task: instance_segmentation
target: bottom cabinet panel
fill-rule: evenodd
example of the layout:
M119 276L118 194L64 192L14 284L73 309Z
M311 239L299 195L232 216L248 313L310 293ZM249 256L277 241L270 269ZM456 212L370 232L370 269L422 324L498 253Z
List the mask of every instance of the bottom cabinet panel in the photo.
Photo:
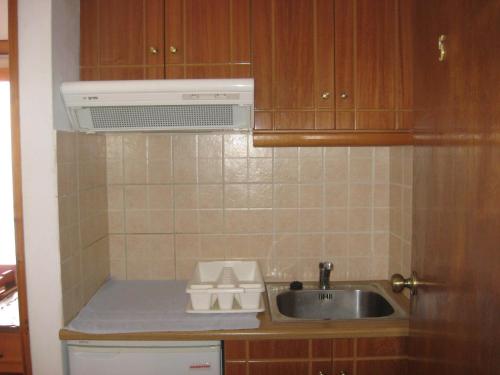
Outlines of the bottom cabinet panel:
M399 360L366 360L357 362L357 375L407 375L407 359L401 359Z
M314 375L333 375L332 368L332 363L328 361L322 361L320 362L312 362L312 370L311 374Z
M354 365L353 361L334 361L333 364L333 375L354 375Z
M278 362L274 363L249 363L249 375L307 375L309 372L309 366L308 362L289 362L285 363Z
M225 367L225 375L246 375L246 363L230 363L226 362Z

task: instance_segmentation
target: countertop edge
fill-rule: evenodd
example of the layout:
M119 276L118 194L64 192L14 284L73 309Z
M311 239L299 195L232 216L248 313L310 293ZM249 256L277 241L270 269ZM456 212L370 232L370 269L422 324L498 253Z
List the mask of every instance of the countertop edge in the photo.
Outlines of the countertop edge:
M64 329L59 330L59 339L64 340L114 340L118 341L129 340L147 341L176 340L227 340L250 339L289 339L294 338L298 339L329 338L381 337L396 336L409 336L409 321L405 319L380 322L344 322L317 324L283 323L270 328L262 328L243 330L194 331L164 332L143 332L98 334L86 333Z

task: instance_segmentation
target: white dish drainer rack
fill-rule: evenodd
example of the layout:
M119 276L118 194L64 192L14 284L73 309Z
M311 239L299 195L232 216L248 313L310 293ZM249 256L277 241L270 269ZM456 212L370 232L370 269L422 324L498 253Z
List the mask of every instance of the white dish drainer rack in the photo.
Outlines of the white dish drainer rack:
M210 261L208 262L198 262L195 269L193 277L188 283L186 290L190 297L186 311L189 313L234 313L257 312L264 311L264 301L262 297L265 287L257 261Z

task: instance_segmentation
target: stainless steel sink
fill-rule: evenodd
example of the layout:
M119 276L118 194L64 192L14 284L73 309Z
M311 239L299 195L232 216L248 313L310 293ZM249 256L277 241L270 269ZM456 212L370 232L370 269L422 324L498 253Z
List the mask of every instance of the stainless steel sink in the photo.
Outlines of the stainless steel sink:
M338 283L333 288L325 290L317 289L317 283L304 283L304 290L289 290L289 283L267 283L267 295L273 321L323 320L379 319L406 318L406 313L389 295L378 283Z

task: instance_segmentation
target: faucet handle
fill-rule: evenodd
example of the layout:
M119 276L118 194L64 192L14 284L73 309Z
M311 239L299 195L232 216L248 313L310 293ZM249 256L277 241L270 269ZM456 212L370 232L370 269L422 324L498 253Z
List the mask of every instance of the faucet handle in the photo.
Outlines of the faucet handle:
M320 262L319 265L320 270L324 270L331 271L333 268L333 262L326 261L328 262Z

